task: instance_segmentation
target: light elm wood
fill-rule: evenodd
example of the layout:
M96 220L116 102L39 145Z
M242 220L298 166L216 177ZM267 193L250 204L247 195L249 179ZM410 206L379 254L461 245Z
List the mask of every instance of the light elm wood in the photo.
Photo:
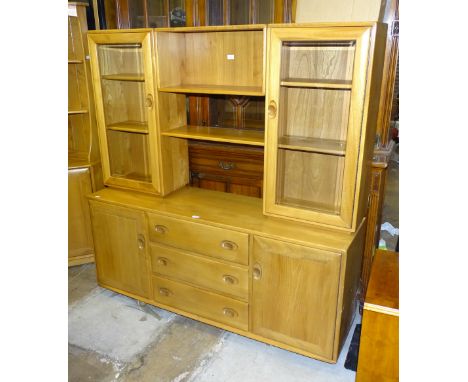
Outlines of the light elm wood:
M155 301L161 303L220 322L239 329L248 330L248 303L233 299L182 283L176 282L165 278L153 276L152 281L154 297Z
M329 253L278 241L254 236L252 258L253 280L252 284L251 319L251 330L256 334L271 338L325 357L332 357L336 315L336 305L338 297L338 290L341 259L339 253Z
M145 215L141 212L126 208L111 206L90 201L97 273L98 280L101 285L114 287L150 299L150 278L147 257L147 244L148 240Z
M162 245L151 243L150 248L153 272L167 278L171 278L200 287L235 298L248 301L248 268L225 262L216 261L208 257Z

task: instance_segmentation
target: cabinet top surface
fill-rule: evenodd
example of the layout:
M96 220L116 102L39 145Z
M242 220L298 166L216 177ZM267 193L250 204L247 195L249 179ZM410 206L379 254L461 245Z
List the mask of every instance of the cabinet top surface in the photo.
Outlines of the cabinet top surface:
M262 212L262 199L189 187L185 187L165 197L154 196L136 192L107 188L101 190L89 196L91 200L101 201L127 207L141 209L151 212L188 220L212 224L218 226L276 238L335 252L345 252L353 241L355 234L337 231L265 216Z
M385 312L385 308L389 308L391 310L399 310L399 254L393 251L377 250L376 251L373 261L369 283L365 300L365 308L368 307L372 310L376 307L380 307L382 312Z

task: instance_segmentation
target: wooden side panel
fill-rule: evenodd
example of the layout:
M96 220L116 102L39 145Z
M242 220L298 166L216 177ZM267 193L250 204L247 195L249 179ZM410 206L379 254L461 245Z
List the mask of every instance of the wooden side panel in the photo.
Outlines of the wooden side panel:
M253 333L293 346L330 359L332 358L337 304L341 255L255 236L253 240L253 256L252 260L253 276L251 302L251 329Z
M84 168L80 169L68 170L68 244L69 258L74 257L81 256L93 255L94 251L89 208L86 196L92 193L91 178L89 168ZM93 262L93 257L91 256L90 261Z
M91 207L93 232L95 247L98 282L104 286L109 286L126 291L135 295L150 298L150 284L146 245L147 237L144 213L138 211L90 201Z

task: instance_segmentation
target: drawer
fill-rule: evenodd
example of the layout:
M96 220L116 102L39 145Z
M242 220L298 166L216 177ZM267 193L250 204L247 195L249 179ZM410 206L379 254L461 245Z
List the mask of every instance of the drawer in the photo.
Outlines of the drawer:
M150 240L163 244L187 250L246 265L248 264L248 234L206 225L153 214L148 214L150 226Z
M160 245L150 244L152 268L153 272L183 281L230 295L236 298L240 298L247 301L248 299L248 269L235 265L230 265L184 252L180 250Z
M248 304L243 302L199 289L185 284L173 281L160 277L153 276L154 299L157 302L221 323L244 330L248 330Z

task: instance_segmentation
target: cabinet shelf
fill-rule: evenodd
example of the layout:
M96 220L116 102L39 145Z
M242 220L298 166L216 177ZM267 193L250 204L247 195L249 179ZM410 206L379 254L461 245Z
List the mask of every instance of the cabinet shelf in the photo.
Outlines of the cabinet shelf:
M110 130L118 131L127 132L133 133L148 134L148 126L146 122L132 121L125 121L123 122L115 123L108 125L107 124L107 129Z
M333 80L311 79L291 78L287 78L280 82L281 86L293 87L316 88L334 89L343 90L350 90L352 87L352 80Z
M73 59L69 59L68 62L68 64L82 64L84 61L83 60Z
M130 172L132 173L120 174L112 173L111 176L115 178L119 178L140 182L151 183L152 179L150 175L140 174L142 173Z
M284 149L296 150L310 152L343 156L346 154L346 141L326 139L311 138L305 137L289 136L279 137L278 147Z
M163 92L176 93L186 93L209 94L238 95L263 96L265 94L261 87L253 86L239 86L217 85L204 85L186 84L182 84L177 86L164 87L160 87L159 91Z
M145 78L143 74L133 73L118 73L116 74L112 74L102 75L101 77L102 79L118 81L127 81L144 82Z
M70 110L68 111L68 115L84 114L88 113L88 110L86 109L83 109L79 110Z
M193 139L209 141L233 143L256 146L264 146L264 131L247 130L243 130L231 128L210 127L202 126L183 126L178 128L168 131L162 133L162 135L173 137Z

